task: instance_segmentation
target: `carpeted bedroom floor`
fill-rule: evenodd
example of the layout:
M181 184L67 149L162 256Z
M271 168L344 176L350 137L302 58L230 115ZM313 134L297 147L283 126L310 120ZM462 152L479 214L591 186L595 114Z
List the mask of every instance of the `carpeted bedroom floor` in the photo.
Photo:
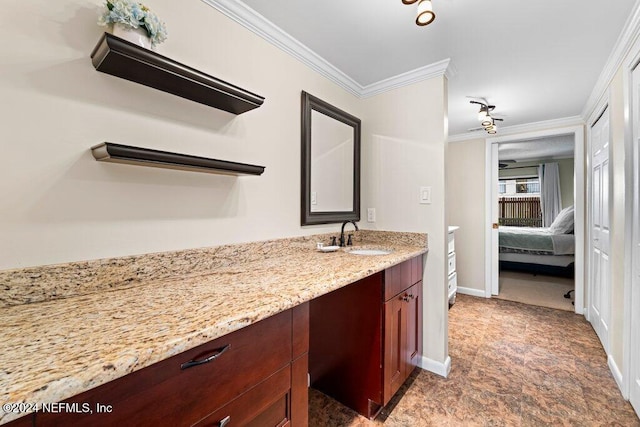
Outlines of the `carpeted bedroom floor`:
M500 299L544 307L570 311L574 311L574 307L572 303L575 294L571 293L571 300L563 297L570 290L574 289L574 279L541 275L534 275L529 273L506 271L501 271L499 276L500 288L500 294L494 297Z

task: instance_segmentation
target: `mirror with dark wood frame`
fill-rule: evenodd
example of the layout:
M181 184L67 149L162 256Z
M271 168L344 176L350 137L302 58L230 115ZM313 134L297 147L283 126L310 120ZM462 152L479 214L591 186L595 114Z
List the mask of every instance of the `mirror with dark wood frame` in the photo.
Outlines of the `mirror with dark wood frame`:
M360 221L360 154L361 120L304 91L302 91L301 146L302 157L301 170L301 225L309 225L342 222L348 220Z

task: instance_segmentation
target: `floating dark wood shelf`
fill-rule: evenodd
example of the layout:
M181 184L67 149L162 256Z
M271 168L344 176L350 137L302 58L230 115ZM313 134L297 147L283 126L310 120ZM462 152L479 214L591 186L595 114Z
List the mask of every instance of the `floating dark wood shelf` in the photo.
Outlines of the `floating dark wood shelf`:
M266 167L227 161L175 153L106 142L92 147L92 153L95 159L100 161L165 168L232 175L261 175Z
M264 97L255 94L204 73L115 36L105 32L91 54L93 66L99 71L141 84L219 109L236 114L240 114L259 107L264 103Z

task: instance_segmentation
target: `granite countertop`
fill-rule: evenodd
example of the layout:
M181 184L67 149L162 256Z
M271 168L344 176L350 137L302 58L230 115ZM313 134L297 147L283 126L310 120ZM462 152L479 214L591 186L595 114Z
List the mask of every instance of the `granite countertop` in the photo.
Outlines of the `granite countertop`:
M355 245L393 248L390 255L362 256L349 254L342 250L326 253L315 250L315 236L271 242L267 244L228 245L224 257L218 252L215 268L193 268L194 263L201 266L204 252L194 255L188 251L162 255L163 262L175 255L190 260L166 273L166 266L148 274L149 265L158 261L158 255L144 268L145 274L140 273L140 257L128 257L129 263L111 261L107 263L44 267L42 273L33 268L0 273L0 284L13 296L0 311L0 327L3 339L0 343L0 401L36 403L57 402L145 367L327 293L406 260L427 252L426 235L414 233L360 232ZM96 288L67 290L71 287L63 282L55 293L50 290L56 286L39 283L51 278L60 280L60 276L74 269L74 278L80 274L95 278ZM116 269L132 264L137 264L136 281L125 275L117 276L122 283L100 288L101 278L111 276L108 265ZM48 295L31 303L19 303L21 294L34 292L26 285L30 280L32 286L48 288ZM0 412L0 425L22 415ZM85 271L101 267L100 273ZM230 253L236 253L236 261L231 259ZM35 301L31 294L26 300Z

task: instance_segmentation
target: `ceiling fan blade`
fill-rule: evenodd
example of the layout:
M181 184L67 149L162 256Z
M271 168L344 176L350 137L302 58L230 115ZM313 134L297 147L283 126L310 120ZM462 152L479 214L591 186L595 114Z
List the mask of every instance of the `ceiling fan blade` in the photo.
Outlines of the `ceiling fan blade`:
M488 101L484 97L472 96L466 96L466 98L477 101L484 103L485 105L489 105Z

